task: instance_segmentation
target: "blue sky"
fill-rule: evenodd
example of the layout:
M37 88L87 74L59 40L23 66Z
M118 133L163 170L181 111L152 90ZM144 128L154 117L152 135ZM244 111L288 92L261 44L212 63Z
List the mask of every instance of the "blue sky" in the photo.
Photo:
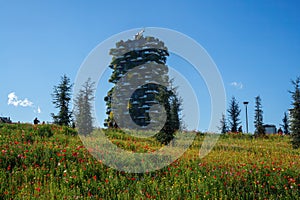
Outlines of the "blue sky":
M57 112L51 101L53 86L58 84L63 73L75 80L78 69L91 50L101 42L113 35L132 28L149 27L162 27L176 30L190 36L205 48L217 65L223 79L228 101L234 95L239 102L242 110L241 117L245 128L245 120L244 107L242 102L246 100L250 102L248 109L249 117L249 130L253 132L254 99L256 95L261 95L264 114L264 122L279 125L286 110L290 108L291 98L288 90L292 89L291 80L300 75L300 54L300 13L298 12L300 5L298 1L91 1L87 2L81 1L0 1L0 116L10 116L13 121L30 122L36 117L43 121L51 121L50 113ZM205 131L207 126L203 125L198 128ZM205 120L205 113L200 119ZM9 95L12 100L9 105Z

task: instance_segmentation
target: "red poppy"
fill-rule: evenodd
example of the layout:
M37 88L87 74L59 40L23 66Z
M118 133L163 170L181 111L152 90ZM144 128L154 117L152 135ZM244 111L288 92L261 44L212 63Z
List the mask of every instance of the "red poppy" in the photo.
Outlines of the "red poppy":
M73 152L72 155L73 157L77 157L78 153L79 152Z

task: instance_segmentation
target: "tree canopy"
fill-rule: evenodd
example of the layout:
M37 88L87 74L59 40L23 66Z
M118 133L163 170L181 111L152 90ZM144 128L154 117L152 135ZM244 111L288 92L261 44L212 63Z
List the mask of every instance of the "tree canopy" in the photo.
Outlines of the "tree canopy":
M93 83L89 77L88 79L82 86L82 87L75 98L74 103L74 111L76 127L77 127L79 134L81 134L85 135L90 134L93 130L93 120L94 120L92 116L92 103L94 100L94 93L95 89L94 87L95 83L94 82Z
M52 99L53 97L52 103L56 106L54 107L59 109L59 110L58 114L51 113L53 119L55 124L68 126L71 124L72 120L72 113L69 107L71 98L71 94L72 84L71 85L70 80L66 75L62 75L60 83L56 86L54 86L54 90L52 94Z
M291 116L290 123L290 128L292 139L292 144L294 148L299 148L300 146L300 85L300 77L297 77L295 81L292 81L293 87L294 85L294 90L290 92L292 96L292 108L290 111Z
M231 132L237 132L238 130L238 126L241 124L240 120L240 116L241 110L239 107L238 103L235 97L232 97L231 101L230 102L229 107L227 111L229 115L229 123Z
M255 135L261 136L265 135L265 128L263 126L263 112L261 103L261 99L260 96L256 96L258 97L255 97L255 114L254 119L255 131Z

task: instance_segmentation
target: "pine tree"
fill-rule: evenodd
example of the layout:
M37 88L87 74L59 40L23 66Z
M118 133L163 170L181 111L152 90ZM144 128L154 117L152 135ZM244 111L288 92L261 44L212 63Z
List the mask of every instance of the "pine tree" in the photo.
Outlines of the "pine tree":
M54 107L59 109L59 111L57 115L53 113L51 113L53 119L55 124L69 126L72 121L72 113L69 108L69 104L71 99L71 94L72 84L70 83L70 79L65 75L61 77L61 81L58 86L54 86L54 91L52 95L53 101L52 99L52 103L56 106Z
M241 122L240 121L239 115L240 117L241 109L239 107L237 100L236 101L235 97L231 97L233 98L231 99L229 107L227 111L229 115L229 120L230 128L231 132L237 132L238 128Z
M162 103L166 111L167 119L162 129L159 133L155 135L156 139L163 144L168 144L174 137L174 133L180 129L181 127L181 117L180 119L179 114L181 111L181 104L182 100L178 98L175 92L172 92L176 90L175 89L169 90L162 88L159 93L157 97L157 100ZM167 101L165 100L168 99Z
M293 98L292 105L291 113L290 124L290 128L292 139L292 144L294 148L299 148L300 146L300 85L300 77L297 77L295 81L291 81L294 86L294 91L290 92L292 95L292 100Z
M288 116L286 111L284 114L284 116L282 120L283 124L279 125L283 128L283 131L285 135L289 135L290 134L289 127L289 121Z
M104 125L110 128L122 126L130 128L131 119L137 125L143 128L150 124L161 124L160 120L156 121L151 119L150 115L159 117L161 114L159 110L149 109L154 105L159 104L163 106L166 112L166 120L162 129L155 137L162 143L168 143L174 136L175 131L179 126L177 122L179 117L178 113L180 109L179 108L178 100L172 92L168 75L168 68L166 65L166 59L169 55L168 51L163 42L153 37L144 37L140 35L132 40L122 41L116 42L116 48L110 49L110 55L113 56L111 64L109 66L113 71L109 81L114 84L113 88L109 91L104 99L106 101L107 111L106 113L108 117L105 121ZM143 80L145 85L139 85L137 89L134 83ZM125 81L120 85L118 84L120 80ZM118 108L114 108L114 105L120 105ZM122 119L117 122L121 114ZM134 70L140 70L135 73ZM116 123L121 123L122 125Z
M224 113L223 112L222 117L220 121L220 125L219 130L220 130L222 134L224 134L228 132L228 128L226 118Z
M94 91L95 91L94 87L95 83L91 81L90 77L82 86L82 88L78 93L75 99L74 104L74 109L76 127L78 128L79 135L80 134L86 135L89 134L93 131L93 126L92 107L92 103L94 99Z
M255 115L254 119L255 129L255 135L260 136L264 136L265 134L265 130L263 126L263 113L262 109L261 100L260 96L256 96L258 97L255 97Z
M178 99L177 95L173 94L171 98L171 122L173 129L173 131L176 131L180 129L181 127L180 128L181 120L179 114L181 111L181 105L182 99Z

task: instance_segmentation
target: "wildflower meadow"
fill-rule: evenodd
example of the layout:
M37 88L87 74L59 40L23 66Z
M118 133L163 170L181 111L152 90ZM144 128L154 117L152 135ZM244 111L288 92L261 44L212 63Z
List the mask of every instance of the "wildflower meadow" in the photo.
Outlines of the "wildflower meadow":
M293 149L288 136L271 135L266 138L254 138L250 135L236 134L222 135L210 153L202 159L199 158L199 149L206 134L198 133L192 145L182 156L171 164L157 171L144 173L129 173L118 171L103 164L100 160L96 160L82 143L76 131L70 128L53 125L6 124L0 124L0 199L300 199L300 149ZM138 152L146 152L153 151L163 146L151 138L144 139L131 137L117 130L105 130L108 138L116 145L129 151Z

